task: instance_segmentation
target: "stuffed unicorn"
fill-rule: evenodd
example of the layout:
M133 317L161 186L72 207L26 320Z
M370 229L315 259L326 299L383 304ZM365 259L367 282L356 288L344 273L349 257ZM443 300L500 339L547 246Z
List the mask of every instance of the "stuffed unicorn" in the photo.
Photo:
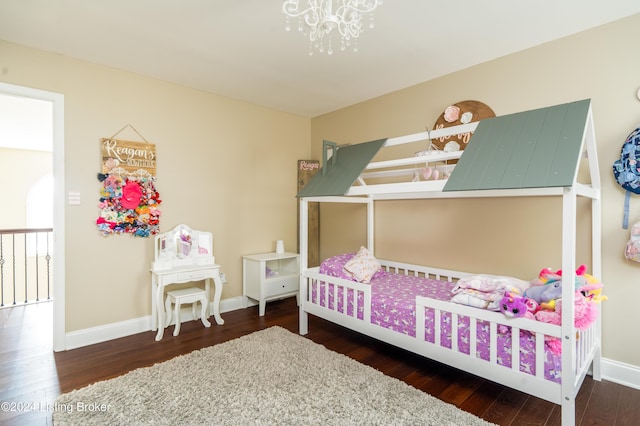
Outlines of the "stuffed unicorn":
M585 330L597 319L598 313L598 307L593 301L585 297L581 292L577 291L574 296L574 304L575 308L574 315L574 324L577 329L581 330ZM558 299L554 311L542 310L536 312L534 316L536 320L551 324L561 324L562 312L562 300ZM546 342L551 351L557 354L561 354L561 340L557 338L546 336Z

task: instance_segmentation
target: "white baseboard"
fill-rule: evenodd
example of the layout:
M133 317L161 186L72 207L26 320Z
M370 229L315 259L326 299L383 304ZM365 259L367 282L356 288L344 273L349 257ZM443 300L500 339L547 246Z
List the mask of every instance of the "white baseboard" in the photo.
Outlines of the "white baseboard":
M67 350L115 339L151 330L151 315L144 317L66 333L66 346ZM640 389L640 367L619 362L614 360L603 358L601 362L601 370L603 379L636 389ZM220 301L220 314L256 305L253 300L243 300L242 295ZM188 305L181 314L181 318L189 318L192 309Z
M601 371L603 379L636 389L640 389L640 367L623 363L614 360L602 358Z
M80 330L66 333L65 338L65 346L67 350L73 349L103 342L144 332L151 330L151 315L147 316ZM221 314L243 308L242 296L221 300L220 305L220 312ZM190 306L182 307L181 314L183 322L190 318L191 310Z
M146 317L138 318L75 331L66 333L65 338L65 346L67 350L73 349L123 337L151 330L151 315Z
M220 310L221 314L223 313L241 309L247 306L243 306L243 296L238 296L230 299L221 300L220 305Z

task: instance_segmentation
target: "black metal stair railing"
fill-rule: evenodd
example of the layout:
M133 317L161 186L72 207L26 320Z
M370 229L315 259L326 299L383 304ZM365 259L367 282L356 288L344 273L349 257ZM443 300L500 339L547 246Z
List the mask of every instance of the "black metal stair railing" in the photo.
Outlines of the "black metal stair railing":
M52 300L52 274L53 232L52 228L32 228L30 229L0 229L0 308Z

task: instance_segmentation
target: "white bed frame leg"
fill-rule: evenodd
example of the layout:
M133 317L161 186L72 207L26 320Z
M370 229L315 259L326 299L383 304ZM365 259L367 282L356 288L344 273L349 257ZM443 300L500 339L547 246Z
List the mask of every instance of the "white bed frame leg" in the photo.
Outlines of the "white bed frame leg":
M594 358L592 362L592 378L597 381L601 381L602 379L601 366L601 342L599 342L598 347L594 356Z
M308 332L308 314L302 310L302 306L300 309L299 318L299 334L302 335L306 335Z
M575 398L570 398L570 400L564 399L561 406L561 425L575 425Z

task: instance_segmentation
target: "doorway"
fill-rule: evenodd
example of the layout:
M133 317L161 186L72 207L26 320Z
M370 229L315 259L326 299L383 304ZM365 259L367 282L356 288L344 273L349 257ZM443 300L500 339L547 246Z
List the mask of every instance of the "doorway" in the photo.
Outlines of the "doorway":
M53 351L61 351L66 349L65 323L65 232L64 224L65 212L64 153L64 96L60 94L26 87L13 85L0 82L0 94L16 97L25 100L30 99L50 103L51 119L51 137L53 188L53 271L53 313L52 326L53 326Z

